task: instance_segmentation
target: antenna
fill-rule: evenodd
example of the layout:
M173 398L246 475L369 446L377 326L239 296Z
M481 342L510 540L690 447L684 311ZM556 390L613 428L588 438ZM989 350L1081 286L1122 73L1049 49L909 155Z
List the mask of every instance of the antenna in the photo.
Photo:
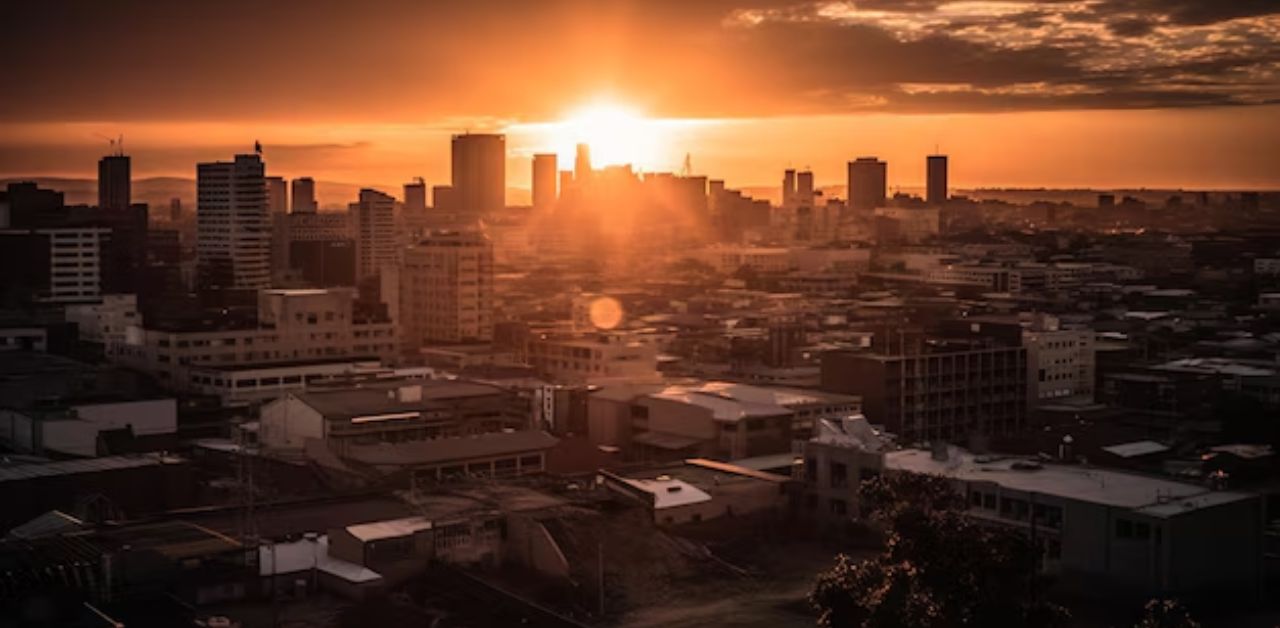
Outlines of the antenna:
M687 152L684 157L681 172L681 176L687 177L692 176L691 154Z

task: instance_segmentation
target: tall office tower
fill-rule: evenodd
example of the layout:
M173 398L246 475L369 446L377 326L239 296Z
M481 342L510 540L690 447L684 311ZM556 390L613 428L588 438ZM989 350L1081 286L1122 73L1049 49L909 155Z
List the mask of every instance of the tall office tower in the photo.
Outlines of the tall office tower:
M547 210L554 206L557 195L557 177L558 167L556 154L534 154L532 164L532 192L534 209Z
M292 180L292 206L291 211L294 213L315 213L318 209L315 192L315 184L312 178L308 177L303 177Z
M440 185L432 187L432 203L433 213L437 218L444 214L454 213L458 211L458 204L455 189L451 186Z
M578 143L576 147L574 170L574 178L577 183L582 184L589 180L592 172L592 166L590 156L590 148L588 144L584 143Z
M490 342L493 337L493 245L486 236L476 231L436 231L406 250L401 275L400 304L402 335L406 350L412 352L425 345L476 342Z
M806 170L796 173L796 185L793 199L793 203L798 206L813 207L815 200L815 196L814 177L811 171Z
M203 286L238 289L259 289L269 287L271 252L271 217L267 207L264 164L257 154L236 155L232 162L200 163L197 167L197 266Z
M560 198L567 195L573 186L574 182L574 175L573 171L567 170L559 171L559 185L558 190Z
M861 157L848 163L848 186L849 208L853 210L872 210L885 205L887 190L887 164L874 157Z
M425 213L427 205L427 186L422 178L418 177L412 182L404 185L404 210L408 213L412 213L416 214Z
M395 199L391 196L373 189L361 189L358 202L349 205L356 243L357 279L379 274L383 267L397 264L396 232L394 215Z
M182 202L180 197L171 197L169 204L169 218L171 222L178 222L182 220L183 216L183 209Z
M944 155L928 155L927 160L927 181L926 202L932 205L939 205L945 203L948 198L948 157Z
M471 134L454 135L452 142L452 181L459 212L471 215L477 215L498 212L504 209L506 180L505 173L505 136L500 134Z
M796 171L793 169L788 169L784 171L784 177L782 187L782 207L789 207L793 205L795 201L796 187Z
M269 211L274 214L288 212L288 198L287 181L281 177L275 176L265 178L267 189L267 203Z
M118 152L114 154L102 157L98 163L98 205L100 209L127 209L131 203L131 168L130 157Z

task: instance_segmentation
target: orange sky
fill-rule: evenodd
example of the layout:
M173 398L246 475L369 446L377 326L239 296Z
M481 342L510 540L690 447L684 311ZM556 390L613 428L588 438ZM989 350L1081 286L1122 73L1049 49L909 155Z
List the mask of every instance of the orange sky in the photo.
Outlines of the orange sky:
M950 155L955 186L1280 188L1280 70L1280 5L1266 0L877 0L812 2L788 0L475 0L464 3L427 3L408 0L160 3L143 0L49 0L0 6L0 58L7 58L9 96L0 100L0 176L91 176L108 137L124 134L138 176L193 176L195 162L222 158L262 140L273 173L389 187L419 175L434 183L447 180L448 135L470 128L509 132L511 186L527 186L529 152L565 147L549 125L584 104L606 99L659 119L639 155L645 170L676 170L689 152L695 170L738 186L773 185L784 167L812 167L820 184L841 184L847 159L874 154L890 162L890 185L915 186L922 182L922 157L936 146Z

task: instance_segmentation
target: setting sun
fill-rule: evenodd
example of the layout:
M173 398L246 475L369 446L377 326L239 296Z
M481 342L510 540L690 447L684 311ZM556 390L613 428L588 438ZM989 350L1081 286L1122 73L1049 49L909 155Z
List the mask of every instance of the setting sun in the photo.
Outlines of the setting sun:
M587 143L590 148L592 162L595 167L629 164L638 170L651 170L660 166L664 132L660 121L647 118L635 110L624 106L613 104L595 104L578 109L550 129L551 138L555 151L564 159L571 159L578 143Z

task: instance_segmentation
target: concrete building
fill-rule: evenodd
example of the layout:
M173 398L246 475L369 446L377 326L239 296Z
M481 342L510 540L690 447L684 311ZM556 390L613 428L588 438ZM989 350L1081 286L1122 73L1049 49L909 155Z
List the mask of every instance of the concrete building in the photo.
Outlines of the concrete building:
M395 199L390 195L371 189L362 189L359 194L359 201L350 205L349 209L355 234L357 267L357 279L377 275L386 267L397 265L399 249L397 245L395 217Z
M874 209L876 242L881 245L904 244L909 245L920 244L938 236L940 229L940 216L937 208L880 207Z
M24 263L38 265L22 267L20 274L33 276L34 293L28 296L35 302L62 304L94 302L100 300L102 293L103 254L105 241L111 230L98 227L58 227L50 228L0 230L0 242L23 242L31 245L18 244L15 248L24 254L20 257ZM27 282L18 281L15 285L22 285ZM20 271L16 266L13 271Z
M130 294L110 294L102 296L100 303L68 305L65 310L65 318L67 322L77 324L79 340L102 345L108 347L121 344L125 341L128 328L139 324L141 319L137 306L137 296Z
M948 200L948 157L944 155L929 155L926 159L926 201L929 205L936 206L943 204Z
M125 342L108 349L112 360L153 375L165 386L178 390L195 390L199 387L192 380L192 371L201 366L261 364L363 357L390 361L398 352L397 328L390 320L357 316L353 308L355 290L347 288L301 290L268 290L260 292L257 320L230 323L202 321L145 323L127 330Z
M105 210L125 210L131 206L131 164L130 157L118 152L101 158L98 163L98 208Z
M501 211L505 206L506 166L505 136L501 134L477 134L468 133L454 136L451 144L452 167L452 184L457 204L456 211L468 216L475 216Z
M1096 358L1095 331L1088 329L1061 329L1054 320L1053 324L1032 327L1023 332L1023 344L1027 349L1028 387L1031 404L1041 404L1065 401L1074 402L1093 402L1096 380Z
M548 210L554 207L557 197L557 174L558 170L557 155L553 153L547 154L534 154L532 164L532 193L533 207L537 210Z
M852 210L866 211L885 206L887 194L887 164L874 157L860 157L848 163L847 191L848 197L848 207Z
M401 271L400 322L406 351L414 351L429 344L451 344L487 342L493 339L493 246L484 234L478 232L436 231L404 251L404 263Z
M232 162L201 163L197 167L197 261L202 285L208 288L241 289L260 289L270 286L271 220L267 204L263 162L258 155L237 155Z
M524 353L516 357L533 367L539 375L559 384L594 384L625 381L640 383L660 380L657 368L657 349L654 345L619 334L560 335L546 334L529 339L524 348Z
M968 504L968 514L981 522L1022 531L1042 549L1042 570L1108 594L1167 595L1222 594L1251 597L1258 590L1262 556L1263 503L1257 495L1216 490L1200 485L1120 471L1003 456L978 456L954 447L894 450L864 423L851 422L805 444L804 510L819 521L840 524L854 521L862 515L858 502L859 483L882 474L913 473L945 477Z
M127 438L143 440L175 436L177 429L177 408L175 399L156 399L152 400L72 401L24 408L0 408L0 442L14 452L43 456L93 457L108 453L101 439L107 432L122 431ZM172 446L175 441L156 441L157 448Z
M920 345L908 346L892 353L828 352L822 356L822 389L861 396L866 419L901 437L902 442L963 439L972 436L1010 433L1025 426L1028 388L1026 350L1019 346L990 346L943 343L927 348Z
M315 213L319 210L315 192L315 183L313 179L309 177L294 178L291 183L291 212L300 214Z
M795 185L796 183L795 193L793 199L793 205L797 207L814 207L816 199L815 192L814 176L812 171L804 170L796 173Z
M514 393L496 386L456 380L372 382L355 387L310 390L289 394L263 406L260 413L260 442L268 449L302 451L310 438L322 441L329 450L340 456L352 452L368 458L376 453L358 446L469 436L529 428L528 405L520 401Z
M674 464L642 470L628 470L624 475L601 471L605 487L625 501L638 503L648 511L653 522L661 526L674 526L713 520L725 517L777 516L785 510L788 500L785 488L790 479L786 476L759 471L727 463L695 458Z

